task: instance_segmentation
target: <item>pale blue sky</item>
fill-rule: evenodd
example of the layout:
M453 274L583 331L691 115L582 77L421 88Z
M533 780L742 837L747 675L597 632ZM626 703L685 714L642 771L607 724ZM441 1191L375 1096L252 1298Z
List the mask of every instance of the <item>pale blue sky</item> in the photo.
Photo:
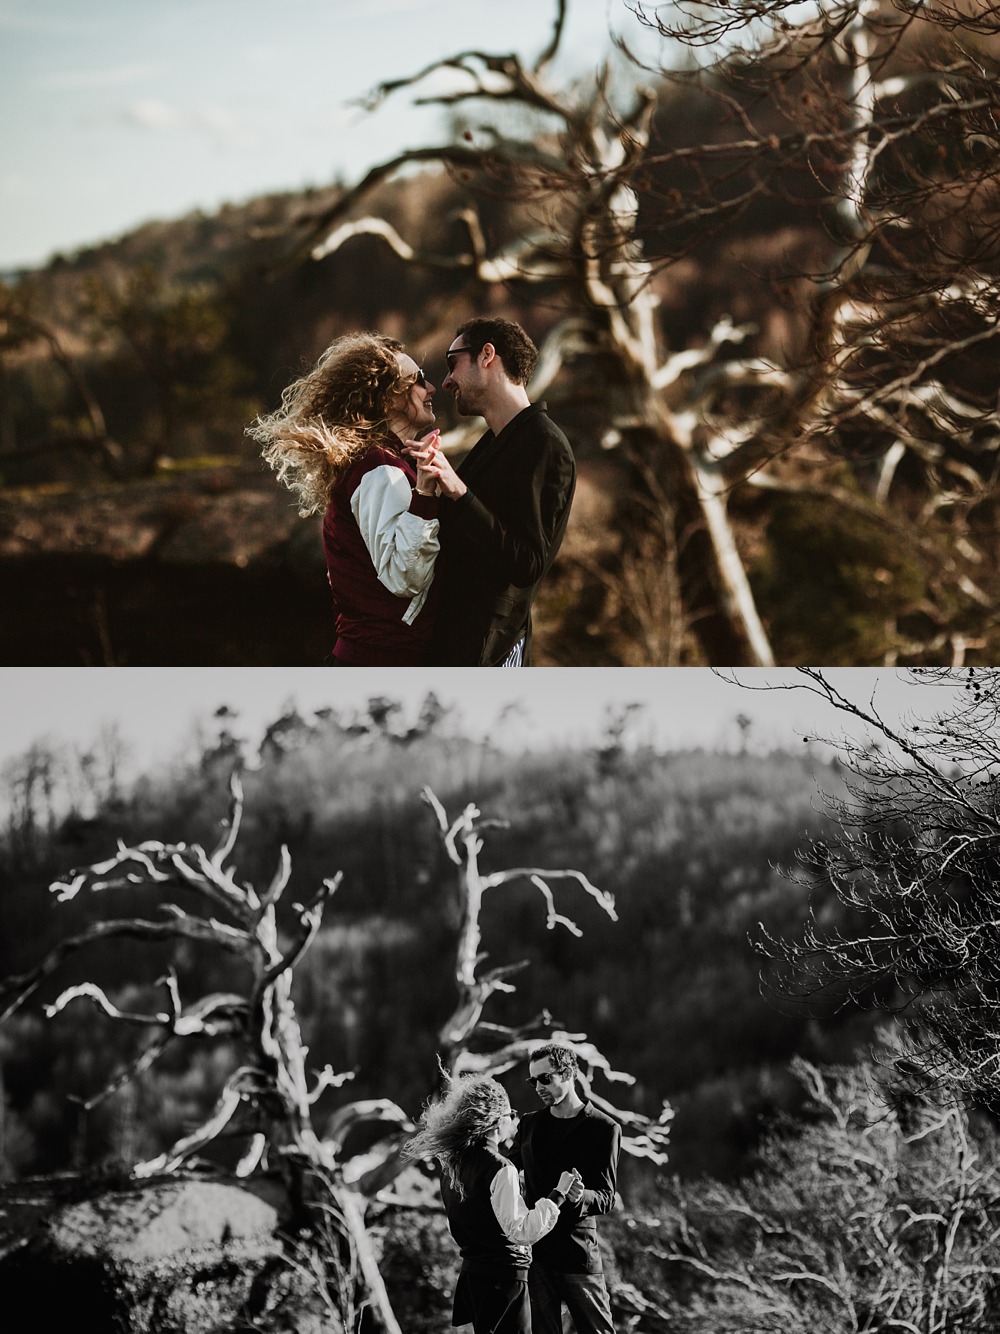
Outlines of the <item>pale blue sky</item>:
M414 108L406 90L370 116L346 105L383 80L413 74L435 59L465 49L514 50L531 60L551 36L556 5L542 0L332 0L0 0L0 271L43 263L53 254L119 235L148 220L170 218L275 191L356 179L365 168L405 147L435 139L442 124L438 111ZM574 0L570 8L559 72L574 75L591 71L609 48L609 25L651 56L656 47L623 0Z

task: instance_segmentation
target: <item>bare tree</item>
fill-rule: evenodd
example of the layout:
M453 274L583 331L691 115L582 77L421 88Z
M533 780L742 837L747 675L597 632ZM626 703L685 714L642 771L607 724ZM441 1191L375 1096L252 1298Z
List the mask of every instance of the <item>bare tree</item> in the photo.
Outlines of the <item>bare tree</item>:
M904 553L916 573L887 594L876 650L883 660L960 662L986 645L994 600L983 579L991 564L997 447L995 377L989 374L998 314L994 7L894 0L821 0L815 5L715 0L696 6L631 6L637 19L693 54L684 71L632 67L626 92L610 59L574 87L556 88L551 69L563 36L569 0L557 0L552 39L532 62L515 53L459 52L374 90L369 106L412 87L420 103L490 112L482 125L469 113L448 142L405 152L375 167L322 211L303 216L303 245L321 258L361 235L377 236L404 260L470 275L460 302L488 304L490 287L542 291L563 310L545 338L532 395L543 393L570 364L603 386L604 445L622 456L627 483L616 521L621 542L614 559L586 572L596 585L615 582L636 647L629 661L769 664L774 650L747 573L758 540L741 531L741 513L769 514L781 497L819 502L835 523L862 525ZM443 165L462 189L466 243L450 253L403 238L385 218L363 213L375 191L406 166ZM705 287L718 267L768 294L751 320L706 305L696 336L672 348L662 307L678 263L692 255ZM476 199L516 198L520 211L509 243L489 248ZM776 240L763 235L754 210L768 207L784 221ZM679 142L670 122L683 111L700 119L689 141ZM454 82L446 92L421 92L430 76L446 71ZM844 528L836 558L850 565L850 527ZM643 578L637 582L628 560L642 549ZM444 442L458 449L469 441L463 427ZM511 130L511 107L522 113L521 131ZM875 587L896 577L877 566Z
M448 1076L473 1072L497 1075L530 1058L532 1051L546 1041L558 1040L573 1048L580 1062L580 1077L588 1098L623 1125L622 1149L628 1153L663 1165L667 1160L666 1150L673 1110L666 1102L657 1120L616 1107L595 1092L592 1079L598 1070L611 1082L634 1084L633 1076L613 1069L605 1056L584 1035L555 1028L548 1012L515 1029L484 1020L483 1010L493 993L515 991L511 977L527 965L523 961L480 970L488 955L482 950L481 911L484 895L526 879L540 893L546 905L548 929L564 929L577 936L583 934L577 923L557 910L550 881L569 880L580 886L612 921L617 920L613 896L595 887L581 871L519 867L483 874L479 864L484 832L499 822L483 819L480 810L470 803L453 821L430 789L424 789L424 798L434 811L449 858L460 874L460 916L455 965L457 1005L440 1031L440 1061Z
M665 151L655 163L668 183L683 177L686 189L654 190L659 232L690 238L692 215L702 230L731 239L736 224L754 231L753 210L776 200L812 214L825 233L808 268L789 259L776 275L801 327L779 348L725 361L703 406L722 426L716 452L731 484L796 497L820 497L829 508L886 527L921 572L923 586L886 629L884 661L963 664L968 654L986 648L995 598L982 581L992 564L998 446L995 352L1000 304L997 233L1000 175L1000 134L995 95L1000 18L994 4L899 0L818 0L813 6L710 0L702 6L649 6L638 0L634 8L641 20L698 54L698 86L733 130L704 145Z
M261 892L237 878L231 863L242 819L243 795L239 778L231 779L231 805L221 841L210 853L199 846L146 841L132 848L120 843L114 857L74 872L51 887L61 902L125 886L141 886L161 896L170 892L192 895L197 909L161 901L161 920L133 917L97 921L81 933L59 942L33 970L0 983L0 1022L16 1010L76 952L103 941L195 942L237 958L250 972L246 994L214 993L185 1004L173 968L162 980L164 1008L152 1013L122 1011L98 985L86 981L65 990L45 1009L50 1018L73 1002L86 1001L113 1021L148 1030L153 1035L135 1059L82 1105L88 1110L153 1066L176 1040L231 1038L242 1059L224 1086L208 1118L159 1156L132 1166L138 1178L176 1171L223 1135L240 1134L248 1144L236 1172L243 1177L267 1163L281 1171L299 1217L317 1218L336 1233L348 1262L348 1283L339 1271L340 1255L334 1255L330 1291L345 1303L339 1313L347 1328L353 1327L358 1284L389 1334L400 1334L365 1226L363 1199L345 1183L338 1141L321 1141L312 1123L312 1107L325 1088L341 1086L352 1075L335 1073L329 1066L311 1080L291 990L293 972L319 931L326 906L340 883L340 875L325 880L310 903L293 905L295 926L287 944L279 935L277 912L290 879L291 863L285 847L271 883ZM342 1113L342 1122L370 1115L370 1105L356 1104ZM384 1103L380 1115L409 1126L400 1108Z
M836 836L804 846L794 875L811 894L810 916L799 940L762 939L762 950L776 965L771 984L783 995L839 1007L862 1005L895 1013L908 1038L903 1054L893 1059L895 1080L918 1090L937 1086L963 1102L1000 1111L1000 971L995 940L1000 901L996 875L996 852L1000 837L1000 676L988 670L915 669L915 679L951 688L946 706L930 716L887 723L874 699L864 706L850 701L817 669L800 669L799 683L865 726L866 735L836 741L847 777L846 796L827 798Z
M667 485L683 535L693 523L708 542L689 554L708 568L714 589L710 610L697 606L705 633L710 619L722 643L723 660L769 663L772 656L726 511L725 493L708 466L709 452L692 448L693 417L669 407L670 392L681 378L713 363L721 346L743 336L726 320L712 331L706 348L668 354L656 323L657 299L637 231L638 209L633 177L648 147L657 95L645 86L634 91L620 110L612 93L610 60L603 64L593 85L556 91L551 85L551 65L561 45L568 0L558 0L552 39L530 65L515 53L462 52L435 62L411 78L380 85L368 101L372 109L398 90L418 85L438 69L464 76L465 90L421 97L420 101L450 107L472 101L530 112L523 139L511 137L489 125L466 131L462 141L407 152L370 170L360 183L305 225L314 258L322 258L360 234L377 235L408 261L469 272L472 291L499 284L568 284L567 312L546 337L530 392L537 396L553 383L566 360L581 354L598 355L603 374L621 384L628 404L609 431L608 443L645 442L633 451L631 465L638 475L651 468L654 488ZM534 224L500 253L488 254L484 230L472 198L460 216L467 234L467 251L453 256L416 249L383 218L357 215L371 192L407 164L441 162L452 171L474 176L493 193L505 192L528 203ZM641 500L630 504L630 539L621 553L626 559L640 532L652 542L660 531L660 506L653 511ZM662 566L651 554L644 573L648 585L662 572L669 580L655 606L672 610L673 521ZM444 439L446 448L469 442L467 429ZM663 649L658 636L652 651Z
M894 1106L864 1066L823 1071L800 1059L793 1066L804 1093L806 1117L774 1127L762 1149L758 1171L740 1183L677 1183L653 1229L639 1223L645 1283L642 1292L625 1290L620 1296L642 1321L639 1327L675 1334L796 1334L805 1329L831 1334L837 1331L918 1331L927 1334L993 1329L999 1315L995 1254L1000 1235L996 1206L998 1180L995 1133L953 1106Z
M108 940L199 944L237 959L250 974L245 994L214 993L185 1004L174 968L158 981L165 995L162 1010L142 1012L120 1008L99 985L86 981L65 989L45 1008L49 1018L76 1002L86 1002L110 1020L146 1031L150 1036L136 1056L81 1105L86 1113L156 1064L177 1040L231 1039L240 1062L226 1082L206 1120L160 1154L131 1168L139 1178L178 1171L223 1137L238 1137L246 1146L235 1172L243 1177L266 1165L281 1171L299 1215L322 1226L339 1242L326 1280L346 1327L352 1327L359 1284L387 1334L400 1334L365 1224L366 1205L397 1177L404 1163L398 1150L413 1125L403 1110L388 1097L351 1101L338 1108L320 1134L314 1126L313 1107L324 1090L341 1088L353 1075L326 1068L311 1078L292 993L293 973L321 929L324 912L340 882L340 875L325 880L309 904L292 904L293 925L288 939L279 931L278 914L291 877L291 860L284 846L273 879L263 892L238 879L232 861L242 820L243 796L239 777L232 776L230 810L219 845L208 853L200 846L149 841L119 848L112 858L75 871L51 886L60 903L118 888L139 887L157 895L160 918L107 918L60 942L31 971L0 981L0 1022L20 1008L79 951ZM547 925L580 935L580 927L557 910L550 881L575 881L614 920L614 901L578 871L522 867L483 875L478 861L483 831L491 826L471 804L452 822L434 794L426 788L423 796L434 813L448 857L458 869L460 910L456 933L457 1006L439 1032L441 1058L451 1075L479 1070L500 1073L523 1060L547 1037L566 1041L578 1052L587 1095L624 1125L626 1152L663 1164L673 1110L665 1104L657 1121L613 1106L590 1087L596 1070L612 1081L633 1083L631 1076L615 1070L585 1035L557 1030L547 1014L515 1030L483 1021L483 1009L493 992L515 990L508 978L525 964L503 965L482 973L480 911L484 894L526 879L540 892L548 908ZM349 1132L362 1123L377 1128L378 1141L361 1155L347 1148ZM433 726L438 713L425 702L419 726ZM399 732L398 741L406 745L411 733ZM180 903L162 897L180 893Z

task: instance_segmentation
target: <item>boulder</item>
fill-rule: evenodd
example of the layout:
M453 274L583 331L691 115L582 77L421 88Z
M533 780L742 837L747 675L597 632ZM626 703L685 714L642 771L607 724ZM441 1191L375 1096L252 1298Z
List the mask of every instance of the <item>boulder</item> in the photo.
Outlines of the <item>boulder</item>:
M321 665L332 643L332 611L318 522L300 519L290 495L258 469L194 472L70 489L0 490L0 564L5 591L5 614L0 620L0 659L9 665L225 666Z
M264 1327L272 1334L339 1334L341 1325L321 1290L319 1257L293 1245L280 1229L288 1206L278 1183L265 1181L252 1187L227 1181L171 1178L147 1182L127 1180L110 1187L63 1179L43 1180L0 1188L0 1288L7 1309L30 1311L32 1326L49 1329L84 1327L121 1334L239 1334Z

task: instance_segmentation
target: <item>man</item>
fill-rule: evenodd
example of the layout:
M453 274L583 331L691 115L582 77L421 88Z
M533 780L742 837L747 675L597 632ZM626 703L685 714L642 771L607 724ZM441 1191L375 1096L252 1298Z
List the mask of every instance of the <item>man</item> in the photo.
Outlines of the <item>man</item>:
M441 665L521 666L530 664L532 600L564 537L575 484L575 460L566 437L547 415L544 402L531 405L526 388L537 362L537 349L520 325L504 319L478 318L461 325L447 352L448 373L441 387L452 394L460 415L483 417L489 429L455 471L442 453L431 451L442 497L439 509L441 550L437 564L438 606L430 660Z
M617 1167L622 1128L580 1096L576 1086L577 1060L573 1050L553 1043L537 1048L529 1063L529 1080L543 1105L541 1110L526 1114L521 1120L511 1152L511 1160L524 1171L525 1200L530 1206L554 1189L561 1172L575 1169L579 1175L553 1230L534 1244L529 1284L533 1334L561 1334L564 1302L578 1334L615 1334L597 1237L595 1217L615 1208Z

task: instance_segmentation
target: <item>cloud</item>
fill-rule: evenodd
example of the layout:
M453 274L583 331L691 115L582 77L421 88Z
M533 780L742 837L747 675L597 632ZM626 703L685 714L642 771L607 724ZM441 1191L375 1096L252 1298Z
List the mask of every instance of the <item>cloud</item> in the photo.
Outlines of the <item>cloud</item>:
M206 136L224 149L243 151L255 151L262 146L262 138L258 133L225 108L212 104L206 104L190 110L183 110L163 100L150 98L137 100L122 110L121 119L139 130L160 133L178 132Z
M156 99L142 99L133 103L122 111L122 117L125 121L142 129L158 131L180 129L185 127L185 120L180 111L166 102Z

